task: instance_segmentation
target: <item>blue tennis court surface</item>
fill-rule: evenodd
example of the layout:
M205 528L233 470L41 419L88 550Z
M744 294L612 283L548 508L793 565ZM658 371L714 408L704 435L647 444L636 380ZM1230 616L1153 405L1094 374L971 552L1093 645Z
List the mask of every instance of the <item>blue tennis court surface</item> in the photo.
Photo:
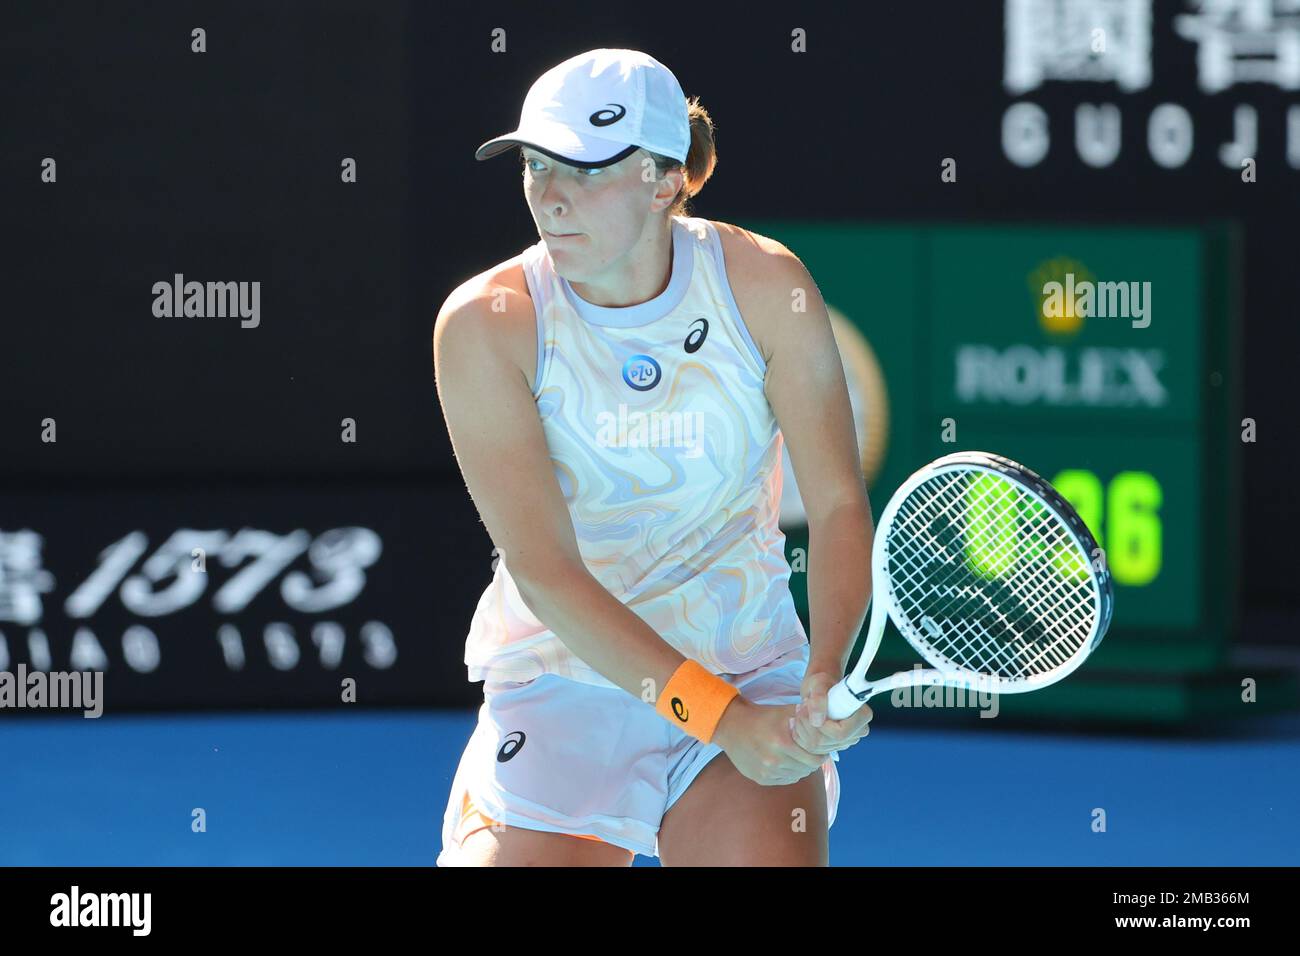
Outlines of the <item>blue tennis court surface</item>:
M476 716L472 711L403 711L342 714L332 711L287 714L126 716L0 719L0 865L433 865L451 778ZM830 836L834 865L1298 865L1300 859L1300 715L1279 716L1244 724L1229 737L1062 735L1007 729L919 729L878 713L870 737L841 756L842 800ZM194 808L206 811L206 833L190 831ZM1094 807L1106 812L1106 833L1092 832ZM658 863L638 856L637 866Z

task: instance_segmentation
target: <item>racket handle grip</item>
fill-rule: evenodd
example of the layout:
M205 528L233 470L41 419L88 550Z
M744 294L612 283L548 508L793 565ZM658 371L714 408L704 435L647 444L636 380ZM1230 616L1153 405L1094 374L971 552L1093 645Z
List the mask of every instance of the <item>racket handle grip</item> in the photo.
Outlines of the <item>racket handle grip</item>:
M846 677L833 686L828 693L828 718L834 720L840 720L853 714L862 706L862 701L859 701L849 689Z

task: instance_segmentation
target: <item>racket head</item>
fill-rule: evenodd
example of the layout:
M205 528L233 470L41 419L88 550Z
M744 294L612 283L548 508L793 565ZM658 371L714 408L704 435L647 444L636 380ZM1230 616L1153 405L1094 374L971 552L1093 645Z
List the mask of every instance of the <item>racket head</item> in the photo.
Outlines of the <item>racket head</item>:
M885 582L882 604L905 640L950 683L978 684L998 693L1028 692L1053 684L1075 670L1102 641L1113 615L1113 583L1106 563L1093 561L1099 550L1093 535L1071 506L1045 479L1020 463L989 452L965 451L941 457L913 473L886 503L876 530L872 554L874 581ZM869 662L879 645L879 635L873 635L862 655Z

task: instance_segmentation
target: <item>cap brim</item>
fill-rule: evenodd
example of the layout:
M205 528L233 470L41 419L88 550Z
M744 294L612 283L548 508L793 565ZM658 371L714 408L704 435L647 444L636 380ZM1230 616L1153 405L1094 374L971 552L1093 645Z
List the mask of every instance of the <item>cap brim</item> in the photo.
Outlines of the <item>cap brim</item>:
M573 165L598 168L611 165L632 154L639 147L579 134L565 127L555 126L545 128L524 130L518 129L494 138L480 145L475 152L475 159L482 161L519 146L527 146L561 162Z

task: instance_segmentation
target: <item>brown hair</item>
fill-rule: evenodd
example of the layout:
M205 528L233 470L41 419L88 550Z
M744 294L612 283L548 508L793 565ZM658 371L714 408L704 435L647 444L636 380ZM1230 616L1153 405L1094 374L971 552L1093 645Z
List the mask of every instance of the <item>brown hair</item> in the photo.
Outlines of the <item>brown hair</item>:
M691 216L689 202L703 187L714 171L717 161L713 122L708 112L699 102L697 96L688 100L688 113L690 133L690 143L685 163L680 163L675 159L647 151L654 161L657 175L661 177L671 169L680 168L685 170L685 183L667 212L669 216Z

